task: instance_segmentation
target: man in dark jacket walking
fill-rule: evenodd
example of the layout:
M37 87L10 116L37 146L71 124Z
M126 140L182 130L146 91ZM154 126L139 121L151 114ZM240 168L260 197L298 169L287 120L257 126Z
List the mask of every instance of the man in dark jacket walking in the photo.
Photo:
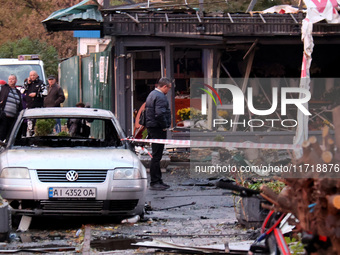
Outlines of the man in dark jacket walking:
M148 138L153 139L166 139L166 130L170 127L171 123L171 112L169 107L169 103L167 99L166 94L170 91L172 83L169 78L161 78L156 85L156 88L148 96L146 100L145 110L146 122L146 126L148 133ZM169 188L170 186L164 183L162 179L162 175L160 167L160 162L162 158L164 148L164 144L152 143L152 157L150 167L150 177L151 175L150 189L155 190L164 190Z
M8 77L8 84L2 85L0 89L0 109L1 113L0 124L0 139L1 141L5 139L11 130L12 127L15 122L19 112L23 109L22 104L22 99L20 91L16 87L17 77L13 74Z

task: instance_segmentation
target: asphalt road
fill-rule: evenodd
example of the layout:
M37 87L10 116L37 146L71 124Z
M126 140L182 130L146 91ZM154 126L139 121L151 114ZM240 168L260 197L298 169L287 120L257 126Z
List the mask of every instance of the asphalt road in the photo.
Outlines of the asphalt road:
M165 191L155 191L149 190L147 194L147 211L144 218L135 223L122 224L111 218L33 218L29 231L22 233L12 231L10 243L0 243L0 250L13 250L21 249L21 254L33 254L33 249L44 250L51 254L107 254L154 254L163 250L153 248L132 246L133 243L154 240L169 242L185 246L195 246L223 244L227 242L240 241L249 239L249 231L238 225L236 219L234 205L239 198L233 196L226 190L219 189L213 186L214 181L191 179L188 170L174 167L163 174L164 181L172 187ZM20 255L20 250L15 253Z

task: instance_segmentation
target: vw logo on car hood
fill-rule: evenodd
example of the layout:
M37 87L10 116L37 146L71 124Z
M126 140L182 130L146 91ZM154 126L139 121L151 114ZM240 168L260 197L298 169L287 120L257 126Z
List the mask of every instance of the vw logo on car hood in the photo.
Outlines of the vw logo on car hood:
M76 181L78 178L79 177L77 172L75 170L71 170L67 172L66 175L66 179L69 181Z

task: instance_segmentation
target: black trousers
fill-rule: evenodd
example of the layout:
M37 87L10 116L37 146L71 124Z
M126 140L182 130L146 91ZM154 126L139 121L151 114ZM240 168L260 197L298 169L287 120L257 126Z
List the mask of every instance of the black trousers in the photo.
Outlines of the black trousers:
M151 180L150 185L153 185L158 183L162 183L162 175L160 166L160 162L162 158L164 148L164 144L162 144L152 143L152 157L150 167L150 174ZM166 131L163 131L163 129L157 128L147 128L148 134L148 138L151 139L166 139Z
M9 117L5 116L7 117L3 117L0 122L0 140L3 141L11 131L16 119L15 117Z

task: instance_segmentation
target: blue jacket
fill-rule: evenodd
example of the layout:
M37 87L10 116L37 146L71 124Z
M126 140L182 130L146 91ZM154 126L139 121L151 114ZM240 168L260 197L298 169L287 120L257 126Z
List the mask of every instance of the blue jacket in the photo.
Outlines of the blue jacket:
M146 128L169 128L171 124L171 112L169 107L169 103L165 94L157 90L153 90L148 96L146 100L145 110L146 122Z

